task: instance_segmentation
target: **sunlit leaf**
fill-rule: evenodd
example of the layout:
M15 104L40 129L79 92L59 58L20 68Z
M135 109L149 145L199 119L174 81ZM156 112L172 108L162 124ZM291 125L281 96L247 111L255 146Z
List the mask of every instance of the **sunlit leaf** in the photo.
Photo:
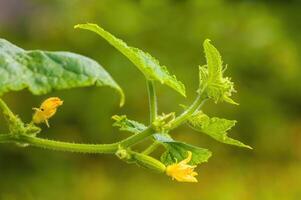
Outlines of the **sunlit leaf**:
M54 90L69 89L79 87L94 86L92 85L101 86L108 86L118 91L121 96L121 106L124 102L124 95L122 90L119 86L113 79L108 72L105 71L102 66L95 61L84 56L68 52L53 52L37 50L27 51L20 48L3 39L0 39L0 94L1 94L11 91L18 91L27 88L32 93L36 95L46 94Z
M218 141L224 143L241 147L252 149L250 146L246 145L239 141L231 138L227 136L227 131L231 129L235 124L236 122L235 120L231 120L223 119L215 117L211 118L209 117L205 114L200 111L196 113L188 120L188 124L194 129L198 131L206 134Z
M128 46L127 44L120 39L117 38L96 24L86 23L88 24L79 24L74 27L89 30L96 33L102 37L113 46L118 50L132 62L148 79L152 80L156 80L163 84L165 84L172 88L184 96L185 96L185 86L181 82L177 80L175 76L170 74L165 66L161 66L158 61L149 54L144 52L140 49Z

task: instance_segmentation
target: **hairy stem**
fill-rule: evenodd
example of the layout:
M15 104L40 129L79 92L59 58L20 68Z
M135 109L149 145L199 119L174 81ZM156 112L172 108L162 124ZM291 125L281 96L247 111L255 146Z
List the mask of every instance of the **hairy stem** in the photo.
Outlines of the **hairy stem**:
M147 80L147 86L149 102L150 118L150 123L151 123L156 119L157 115L157 99L155 90L154 81L150 80Z
M0 108L2 111L6 119L10 121L15 118L16 118L15 114L11 111L5 102L0 98Z
M171 130L182 124L196 111L201 107L206 100L208 98L205 96L201 94L203 93L200 93L190 107L187 109L180 115L173 120L168 123L167 125L169 130Z
M142 141L146 138L150 136L156 132L150 127L148 127L148 128L141 132L137 134L133 135L118 143L121 146L125 148L126 148L138 143L138 142Z
M153 151L157 149L160 144L160 142L156 141L154 141L151 145L142 152L142 154L147 155L151 154Z
M27 143L33 146L39 147L41 148L54 150L61 151L75 152L82 153L115 153L118 148L119 143L107 144L81 144L65 142L51 140L34 137L25 135L21 135L23 136L20 136L20 140L25 143Z
M118 149L120 147L126 148L138 143L155 132L150 128L148 128L138 134L134 135L119 142L110 144L83 144L64 142L45 139L40 138L31 136L24 134L15 136L7 134L8 135L0 135L0 143L4 143L19 142L42 148L61 151L75 152L84 153L115 153Z

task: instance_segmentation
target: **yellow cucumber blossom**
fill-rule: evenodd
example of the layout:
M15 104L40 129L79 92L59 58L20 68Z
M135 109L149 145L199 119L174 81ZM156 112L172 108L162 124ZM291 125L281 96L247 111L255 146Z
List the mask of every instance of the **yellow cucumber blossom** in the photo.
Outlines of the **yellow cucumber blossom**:
M196 178L194 177L198 175L194 170L195 167L196 169L196 165L194 166L188 164L190 161L192 157L192 154L189 150L188 152L188 157L178 163L177 163L167 166L166 171L166 173L167 175L172 177L172 179L175 179L180 182L198 182Z
M56 112L58 107L62 105L63 103L63 102L60 98L56 97L51 97L42 102L40 108L34 108L32 109L36 111L33 116L33 122L37 124L45 122L48 128L49 126L48 119L52 117Z

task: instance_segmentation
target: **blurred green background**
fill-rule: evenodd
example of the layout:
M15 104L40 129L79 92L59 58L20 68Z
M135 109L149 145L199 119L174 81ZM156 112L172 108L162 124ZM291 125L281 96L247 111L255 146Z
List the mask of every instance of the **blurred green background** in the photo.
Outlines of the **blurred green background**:
M129 61L97 35L83 31L74 30L73 26L78 23L93 22L99 24L131 45L141 48L156 57L184 82L187 88L188 98L185 99L167 87L157 84L160 112L181 111L179 104L187 104L193 101L198 84L198 65L206 63L201 45L205 38L210 38L222 54L224 62L228 64L227 75L231 76L236 85L237 93L233 97L241 106L207 103L204 109L208 115L239 120L237 125L229 134L255 148L251 151L219 143L184 126L180 127L173 133L175 138L210 149L214 154L209 162L197 168L199 183L195 184L176 183L165 176L120 161L115 157L107 155L90 155L55 152L34 148L17 148L12 145L1 144L0 149L0 200L31 199L51 200L55 199L90 200L114 199L173 200L187 199L192 200L237 200L301 199L301 70L300 66L301 50L301 2L292 0L268 0L264 1L246 0L87 0L0 0L0 36L26 49L62 50L76 52L91 57L100 62L123 88L126 94L126 105L119 109L117 93L108 88L88 88L57 92L44 96L33 96L26 91L4 95L4 99L14 111L27 121L31 119L32 107L38 106L43 99L49 96L60 96L64 101L64 105L50 122L51 126L48 130L44 125L43 137L67 141L96 143L113 142L129 135L112 127L111 116L115 114L126 114L131 118L146 123L148 119L148 105L145 81L142 75ZM1 133L7 129L1 116Z

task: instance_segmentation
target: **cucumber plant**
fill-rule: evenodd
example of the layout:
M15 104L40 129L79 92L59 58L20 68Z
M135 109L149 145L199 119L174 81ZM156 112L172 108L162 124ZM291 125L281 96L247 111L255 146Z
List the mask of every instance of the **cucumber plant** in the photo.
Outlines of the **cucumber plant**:
M199 68L199 86L196 97L192 104L186 107L182 113L177 116L174 112L166 114L158 114L157 99L154 82L156 81L168 86L180 94L186 97L184 84L168 72L167 67L160 65L158 61L149 54L137 48L131 47L96 24L77 24L74 28L89 30L99 35L129 59L145 76L149 99L149 115L150 121L148 125L129 119L124 115L115 115L111 118L116 121L112 125L123 131L131 132L132 136L111 144L90 144L72 143L46 139L38 136L42 130L40 123L44 122L49 126L48 121L63 103L59 97L51 97L45 100L39 108L34 108L33 120L28 123L23 122L20 117L13 113L4 101L0 98L0 107L8 125L8 133L0 135L0 143L13 143L23 147L31 146L60 151L100 154L112 154L128 163L134 163L138 165L167 175L181 182L197 182L195 168L199 164L206 162L212 154L209 150L175 140L171 136L171 131L184 123L198 132L206 134L219 142L234 145L251 149L251 147L227 136L227 131L235 125L236 121L214 117L210 117L202 111L202 107L206 101L211 100L216 103L223 102L238 104L231 99L231 93L235 92L233 82L222 74L225 70L219 51L211 43L209 39L204 40L203 46L207 63ZM34 95L48 94L52 91L72 88L94 86L109 86L120 94L120 107L124 104L124 94L122 89L104 68L97 62L87 57L78 54L67 52L54 52L38 50L24 50L3 39L0 39L0 94L27 89ZM153 142L141 152L135 150L134 145L147 139ZM150 155L161 145L166 149L159 159Z

